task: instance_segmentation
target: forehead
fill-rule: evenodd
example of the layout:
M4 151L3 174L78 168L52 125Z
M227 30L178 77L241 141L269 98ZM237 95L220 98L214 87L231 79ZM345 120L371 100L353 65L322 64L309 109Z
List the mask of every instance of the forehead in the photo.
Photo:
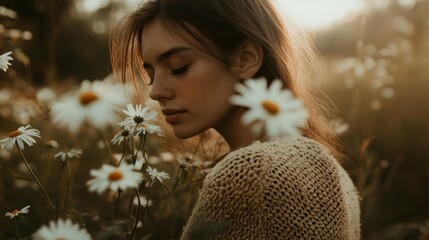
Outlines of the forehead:
M156 19L145 26L142 33L142 54L144 58L151 58L160 53L162 53L174 47L191 47L191 44L189 43L189 39L185 39L186 34L180 35L173 33L172 30L163 25L160 21Z

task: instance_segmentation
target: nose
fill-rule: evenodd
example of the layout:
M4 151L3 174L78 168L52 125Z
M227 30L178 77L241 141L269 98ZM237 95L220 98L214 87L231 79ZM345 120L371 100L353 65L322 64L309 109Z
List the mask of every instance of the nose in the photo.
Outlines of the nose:
M155 74L149 95L150 98L159 102L161 105L165 103L165 101L170 100L175 97L174 96L174 90L172 84L166 79L162 79L162 77L159 77Z

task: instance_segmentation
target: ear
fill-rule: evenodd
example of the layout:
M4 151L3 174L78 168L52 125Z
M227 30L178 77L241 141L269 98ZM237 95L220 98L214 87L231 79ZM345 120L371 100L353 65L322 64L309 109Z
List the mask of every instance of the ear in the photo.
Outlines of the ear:
M236 56L236 60L238 64L238 75L240 79L248 79L253 77L259 70L262 64L263 60L263 49L261 45L257 42L253 40L248 39L243 41L240 45L237 50Z

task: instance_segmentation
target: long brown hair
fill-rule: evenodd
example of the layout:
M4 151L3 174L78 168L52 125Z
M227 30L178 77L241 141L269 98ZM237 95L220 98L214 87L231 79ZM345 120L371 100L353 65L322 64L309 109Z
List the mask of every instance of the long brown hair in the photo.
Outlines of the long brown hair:
M147 76L143 68L143 60L141 55L142 39L142 33L146 24L156 19L160 20L168 30L187 39L190 35L192 42L198 42L197 47L210 54L227 64L227 57L244 39L251 39L260 43L263 48L264 57L262 65L259 71L254 77L264 77L270 82L276 79L282 79L285 87L290 89L295 95L303 101L309 114L308 124L303 131L304 135L321 143L327 147L335 157L340 158L338 139L327 122L326 118L327 108L317 98L318 94L309 90L314 90L315 86L310 79L318 69L320 59L310 39L290 25L286 26L284 19L282 19L270 0L149 0L119 23L117 30L111 37L111 53L113 69L117 78L124 82L131 80L134 84L139 94L147 92L142 83Z

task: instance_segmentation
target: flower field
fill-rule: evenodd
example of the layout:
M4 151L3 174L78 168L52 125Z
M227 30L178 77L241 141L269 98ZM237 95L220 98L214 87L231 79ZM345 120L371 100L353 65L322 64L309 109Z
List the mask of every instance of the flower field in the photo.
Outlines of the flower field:
M210 131L190 141L179 141L173 138L152 101L136 102L130 86L113 81L109 62L108 35L111 19L120 14L124 6L115 1L91 15L80 14L73 6L73 0L68 0L52 9L37 4L19 5L10 0L0 5L0 239L149 239L178 239L196 200L204 177L227 150L225 143L216 133ZM320 96L332 109L331 123L343 144L346 157L343 165L354 181L361 198L362 239L429 239L429 0L392 0L388 1L367 1L367 11L348 21L314 33L316 45L324 61L326 72L321 81L316 75L314 85L321 89ZM255 125L255 131L266 130L268 135L285 134L297 134L307 116L299 101L293 98L289 92L280 90L279 82L266 86L265 82L253 80L236 87L241 96L234 96L232 103L251 108L243 121L247 124L259 119L267 125ZM63 17L56 24L50 24L48 13ZM288 122L287 128L281 128L284 122Z

